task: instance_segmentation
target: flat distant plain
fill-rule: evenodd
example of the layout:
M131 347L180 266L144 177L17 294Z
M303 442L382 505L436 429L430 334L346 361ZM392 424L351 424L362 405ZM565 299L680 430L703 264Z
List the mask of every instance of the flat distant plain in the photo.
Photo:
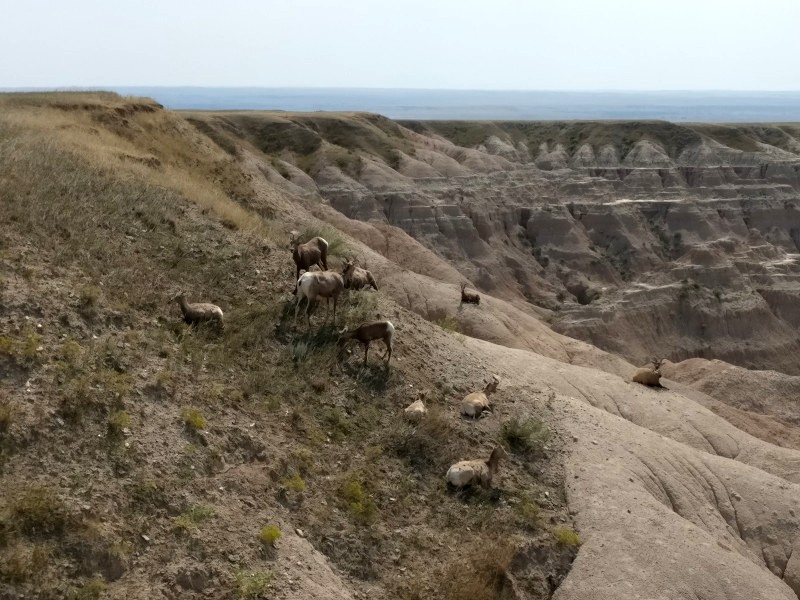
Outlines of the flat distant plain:
M780 92L704 91L535 91L327 88L191 87L119 87L96 86L123 94L150 97L171 109L216 110L355 111L377 112L393 119L452 120L667 120L675 122L787 122L800 121L800 91Z

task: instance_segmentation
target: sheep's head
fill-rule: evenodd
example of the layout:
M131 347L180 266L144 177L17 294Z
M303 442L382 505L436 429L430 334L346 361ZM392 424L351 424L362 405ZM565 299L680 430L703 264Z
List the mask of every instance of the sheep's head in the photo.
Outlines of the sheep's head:
M300 243L300 235L298 231L294 230L290 232L289 243L289 249L295 249Z
M466 288L467 284L462 282L460 287L461 291L462 295L463 294Z
M344 276L351 275L355 267L355 263L353 259L346 259L343 267L342 274Z
M491 379L486 384L484 389L484 393L489 394L495 392L499 384L500 380L497 375L492 375Z
M170 297L169 302L169 303L176 302L180 302L184 300L185 299L185 295L182 291L178 291Z
M503 446L497 445L493 450L490 456L489 461L491 463L498 464L499 460L509 457Z
M652 362L654 371L656 372L660 372L660 369L663 365L665 361L664 359L653 358L651 362Z

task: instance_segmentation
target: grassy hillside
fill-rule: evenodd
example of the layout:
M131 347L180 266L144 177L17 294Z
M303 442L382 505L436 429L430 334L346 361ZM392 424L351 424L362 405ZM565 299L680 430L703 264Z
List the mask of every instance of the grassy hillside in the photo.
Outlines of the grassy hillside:
M336 358L336 332L319 311L310 330L288 319L294 266L285 245L289 229L320 228L298 201L254 178L240 165L238 142L218 143L184 118L146 100L98 93L0 96L0 436L0 548L0 596L47 598L213 597L218 598L349 597L354 590L378 598L510 598L515 585L534 598L548 598L568 570L577 545L565 507L557 431L548 433L535 412L511 420L470 423L458 419L456 400L482 383L481 357L467 354L457 337L402 310L383 294L354 294L344 297L336 326L353 326L380 313L398 325L397 360L389 371L380 366L374 349L370 367L360 368L358 349L340 365ZM513 450L496 491L446 494L443 476L449 464L461 458L482 457L499 441ZM366 116L362 125L375 135L328 129L324 118L301 118L302 126L345 148L358 146L380 154L393 127ZM193 301L212 301L224 308L226 330L185 327L169 297L180 289ZM281 139L294 153L313 152L313 134L293 134L297 121L276 119L275 125L247 141L263 147ZM401 409L425 390L431 414L419 427L403 423ZM302 222L282 220L288 206L306 218ZM517 557L533 553L543 560L518 564Z

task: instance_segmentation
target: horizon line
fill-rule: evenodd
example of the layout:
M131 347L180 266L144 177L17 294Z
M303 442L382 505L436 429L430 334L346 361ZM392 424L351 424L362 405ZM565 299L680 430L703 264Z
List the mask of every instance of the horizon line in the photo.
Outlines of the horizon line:
M730 89L720 88L696 89L674 88L652 89L597 88L575 89L537 88L454 88L400 87L330 86L274 86L252 85L231 85L129 84L119 85L108 84L104 85L70 85L36 86L0 86L0 92L51 91L114 91L114 89L134 89L138 88L159 89L231 90L268 90L349 91L461 92L536 93L607 93L622 94L696 93L768 94L800 94L800 89L777 90L773 89Z

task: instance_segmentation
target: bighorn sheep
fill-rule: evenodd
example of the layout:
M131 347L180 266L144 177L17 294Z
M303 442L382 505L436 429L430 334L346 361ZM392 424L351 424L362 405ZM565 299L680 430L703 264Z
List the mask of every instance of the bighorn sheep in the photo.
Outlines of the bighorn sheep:
M427 409L424 403L424 393L420 393L419 398L403 410L406 420L413 422L419 422L427 413Z
M663 366L664 360L662 359L653 358L652 360L653 368L644 367L637 370L632 379L632 381L643 385L655 387L663 387L660 383L661 372L660 371L661 366Z
M479 294L465 291L467 283L461 283L461 303L475 304L478 305L480 304L480 298Z
M312 303L319 297L326 298L326 320L327 316L329 299L333 297L333 321L335 324L337 299L344 287L344 283L342 277L337 273L328 271L314 272L306 271L299 279L297 283L298 294L296 300L295 314L294 319L296 320L300 304L305 297L308 301L305 310L309 327L310 325L310 315L309 310Z
M494 475L497 471L500 459L508 457L502 446L498 445L493 450L489 459L485 461L477 460L462 461L454 464L447 470L446 480L448 485L457 488L478 484L487 489L491 487L492 480Z
M461 414L472 418L473 420L481 417L485 411L492 411L492 406L489 400L488 396L496 391L498 385L500 380L496 375L492 375L491 379L484 387L483 391L470 393L463 399L461 409Z
M376 282L370 271L355 265L355 261L349 258L345 263L342 274L345 284L345 288L350 289L359 290L364 287L371 286L376 290L378 289Z
M386 347L386 364L388 368L392 353L392 346L395 329L392 323L388 321L377 321L372 323L364 324L350 332L343 329L338 342L341 346L340 355L351 340L355 340L363 344L365 349L364 360L364 367L367 363L368 348L371 342L377 340L382 340Z
M293 252L292 256L296 266L296 273L295 282L299 279L301 270L308 271L313 265L317 265L324 271L328 269L327 262L328 242L324 239L320 237L315 237L305 243L300 243L298 231L292 231L290 234L290 247ZM297 285L294 292L297 293Z
M209 303L188 303L183 292L179 292L170 298L170 302L177 301L181 309L184 322L190 325L203 322L215 322L220 328L224 328L224 317L223 312L220 307Z

